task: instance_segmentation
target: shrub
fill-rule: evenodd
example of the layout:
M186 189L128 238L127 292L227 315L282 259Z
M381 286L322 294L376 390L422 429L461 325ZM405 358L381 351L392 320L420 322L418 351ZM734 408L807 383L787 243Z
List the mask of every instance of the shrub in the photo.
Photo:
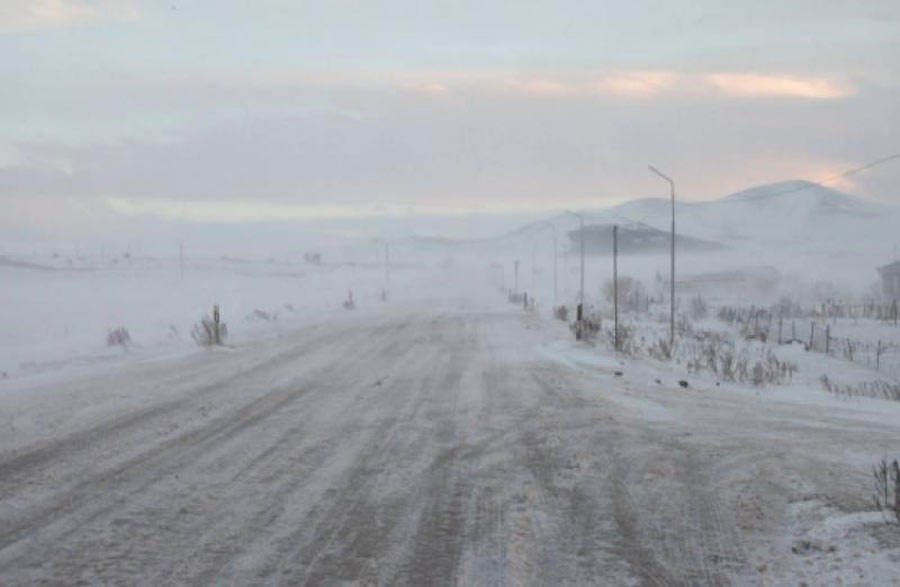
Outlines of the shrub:
M226 324L220 321L219 309L216 305L212 316L204 315L201 319L200 323L194 325L191 333L192 337L198 345L209 347L209 346L222 345L227 336L227 328Z
M709 314L709 307L705 300L698 294L696 297L691 299L691 306L690 311L691 317L695 320L701 320L706 318Z
M641 346L636 338L636 329L630 325L620 323L618 326L618 351L628 356L633 357L637 356L640 352ZM606 332L608 344L615 349L616 343L615 328L611 328Z
M106 340L108 347L117 346L121 346L122 348L126 348L132 343L128 329L123 327L119 327L109 331L108 332Z
M850 397L858 396L885 399L895 401L900 401L900 383L892 383L888 381L878 380L867 382L863 382L853 385L842 385L829 379L828 375L821 375L820 380L826 390L837 395L844 395Z
M648 351L651 357L661 361L670 361L673 356L673 347L667 339L660 338L652 345Z
M645 288L641 281L631 277L623 276L618 278L618 306L620 311L628 312L631 311L637 312L646 310L648 306L648 296ZM608 281L603 284L603 297L611 306L614 301L614 292L615 290L613 282Z
M564 305L554 308L554 318L566 322L568 317L568 308Z
M896 458L890 463L885 459L883 459L873 467L874 487L874 492L873 496L876 509L889 514L895 522L900 522L900 464Z
M582 340L589 341L595 339L597 335L600 331L602 322L600 316L586 316L580 321L575 321L570 327L575 334L577 340Z
M277 314L271 313L258 309L254 309L254 311L247 315L247 320L252 321L272 321L277 319Z

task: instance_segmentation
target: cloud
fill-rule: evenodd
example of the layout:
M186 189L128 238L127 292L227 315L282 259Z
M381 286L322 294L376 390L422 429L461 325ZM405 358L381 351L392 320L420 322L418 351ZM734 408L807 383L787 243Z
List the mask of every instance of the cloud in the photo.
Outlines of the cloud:
M618 94L639 96L656 94L662 91L673 88L679 79L678 73L670 72L627 72L610 75L603 78L596 84L595 89L602 93Z
M833 100L854 96L858 91L848 84L829 77L797 74L768 74L737 72L714 72L686 73L671 71L626 71L610 73L569 69L540 71L480 70L438 70L394 72L368 72L325 75L298 73L256 79L264 86L280 77L281 82L325 88L371 88L394 89L422 94L441 95L453 91L513 94L538 97L579 97L602 95L629 97L650 97L673 94L698 97L711 94L732 98L746 98L765 97L818 100Z
M0 0L0 32L26 32L108 22L129 21L134 20L140 15L135 0Z
M703 76L704 80L726 95L744 97L783 97L802 98L820 100L830 100L843 98L856 94L855 90L824 77L811 77L734 73L714 73Z
M563 81L545 78L538 78L520 77L518 78L508 78L503 81L504 87L515 92L529 95L548 96L555 96L564 95L572 93L579 88Z

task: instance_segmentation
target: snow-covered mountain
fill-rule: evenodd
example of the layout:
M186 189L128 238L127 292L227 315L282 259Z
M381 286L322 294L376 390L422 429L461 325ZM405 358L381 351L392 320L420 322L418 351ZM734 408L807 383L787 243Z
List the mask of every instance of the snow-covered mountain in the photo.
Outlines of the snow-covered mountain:
M895 239L900 226L900 208L873 202L805 181L789 181L754 187L713 201L690 203L676 201L676 227L679 234L734 245L748 243L800 246L884 241ZM591 214L590 224L639 222L668 231L671 215L671 204L667 199L638 199Z

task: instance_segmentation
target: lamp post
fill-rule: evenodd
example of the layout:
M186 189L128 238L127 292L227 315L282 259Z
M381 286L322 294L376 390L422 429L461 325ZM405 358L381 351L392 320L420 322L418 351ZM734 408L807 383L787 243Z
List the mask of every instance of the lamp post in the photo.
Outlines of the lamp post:
M669 340L670 346L674 344L675 301L675 185L673 180L661 172L650 164L648 169L669 183L670 187L671 201L671 243L670 247L671 251L670 268L670 333Z

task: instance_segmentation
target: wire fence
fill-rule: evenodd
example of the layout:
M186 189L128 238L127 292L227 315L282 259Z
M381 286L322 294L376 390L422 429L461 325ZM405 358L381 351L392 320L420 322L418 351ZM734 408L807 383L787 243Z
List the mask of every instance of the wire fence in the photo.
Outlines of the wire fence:
M719 319L736 326L745 338L754 339L773 344L795 343L804 345L807 350L818 352L868 367L890 377L900 378L900 327L896 302L886 303L867 302L861 304L827 303L805 308L785 303L773 308L721 306L718 311Z

